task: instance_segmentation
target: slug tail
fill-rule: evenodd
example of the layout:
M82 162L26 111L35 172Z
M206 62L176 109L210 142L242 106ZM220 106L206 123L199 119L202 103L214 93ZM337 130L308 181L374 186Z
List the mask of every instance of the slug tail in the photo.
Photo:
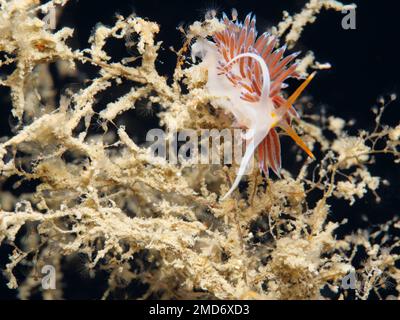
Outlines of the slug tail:
M223 201L232 194L232 193L238 186L254 153L257 147L265 137L265 132L269 132L267 131L261 130L254 133L254 137L251 140L250 145L246 147L246 150L243 158L242 158L240 166L238 172L234 181L231 187L227 193L221 198L221 201Z

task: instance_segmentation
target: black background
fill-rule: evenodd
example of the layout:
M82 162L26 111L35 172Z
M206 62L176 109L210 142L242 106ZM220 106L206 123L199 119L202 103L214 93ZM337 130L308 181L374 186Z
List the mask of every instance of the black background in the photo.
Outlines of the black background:
M374 125L374 116L371 110L380 96L386 97L392 93L399 93L399 51L397 47L399 37L398 28L399 14L394 1L354 1L357 5L357 30L345 30L341 28L342 12L322 11L316 23L307 27L294 51L300 50L304 53L311 49L319 62L330 61L333 69L319 72L317 77L307 91L314 98L315 108L325 109L327 113L356 121L355 129L372 129ZM249 11L257 15L257 27L260 32L278 23L281 19L283 9L293 13L300 11L306 1L293 0L197 1L117 0L109 1L71 0L62 14L59 26L67 25L75 28L74 38L71 43L74 48L87 48L87 40L98 21L109 26L115 21L114 14L119 13L126 16L134 12L139 16L147 18L160 24L161 30L157 39L163 42L157 66L160 73L170 77L175 66L176 56L168 47L180 48L182 44L182 36L177 29L178 25L190 25L193 21L201 19L207 10L212 8L229 13L232 8L238 9L240 21ZM346 217L350 222L345 231L361 227L366 228L385 221L398 214L400 170L386 157L378 157L378 161L371 171L392 183L390 187L382 187L379 191L382 197L382 203L376 204L372 196L366 196L363 200L351 207L344 201L334 203L332 219L339 221ZM96 283L87 282L82 290L80 278L71 271L67 278L71 280L66 288L66 298L97 298L97 290L89 288ZM10 135L9 122L10 104L7 96L9 91L3 88L0 91L1 110L0 125L1 136ZM400 106L396 100L388 107L383 120L386 124L395 125L399 122ZM125 56L125 47L110 42L107 49L116 57ZM0 276L0 298L13 298L16 293L7 289ZM4 267L9 250L2 248L0 252L0 268ZM137 116L133 112L125 121L137 123ZM151 124L157 125L156 117L146 120ZM369 222L361 220L362 215L368 216ZM27 189L35 187L27 185Z

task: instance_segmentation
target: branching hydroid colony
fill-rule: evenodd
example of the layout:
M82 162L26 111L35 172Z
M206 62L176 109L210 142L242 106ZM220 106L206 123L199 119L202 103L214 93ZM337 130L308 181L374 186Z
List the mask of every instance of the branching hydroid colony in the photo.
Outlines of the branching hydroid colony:
M77 269L71 261L78 256L89 276L96 277L99 271L107 274L108 282L102 298L118 297L117 292L124 291L127 298L168 298L275 299L348 297L348 291L341 287L342 279L352 271L357 272L356 296L362 300L376 294L386 299L385 285L391 284L394 296L400 288L400 274L397 267L399 240L394 234L400 227L399 220L394 220L373 230L357 232L338 239L335 234L340 224L330 221L330 212L336 210L327 203L333 199L344 198L352 204L371 192L378 196L380 186L389 184L368 172L377 154L386 154L398 162L400 127L392 128L380 124L385 102L377 115L376 128L371 132L363 131L357 136L350 136L345 132L350 123L339 118L319 116L317 105L309 115L300 100L295 106L304 116L293 125L304 141L304 146L323 155L313 163L298 155L303 164L300 172L280 171L281 179L265 179L257 168L248 176L244 191L231 193L223 202L219 200L230 188L236 176L236 166L173 164L153 158L146 147L136 144L121 125L115 129L114 120L136 106L139 101L161 106L160 124L169 129L233 128L235 119L222 110L210 88L204 62L192 63L188 49L194 45L223 33L231 23L212 16L191 25L185 32L186 42L178 54L172 85L156 71L155 63L160 45L155 39L159 29L157 23L133 16L117 16L114 26L98 25L89 40L89 48L82 50L73 49L66 41L73 36L73 29L60 26L55 30L48 29L37 14L47 12L51 6L62 7L68 1L56 0L41 5L35 0L0 1L0 33L1 69L11 68L11 72L2 75L1 85L10 89L13 115L17 121L12 136L1 137L0 154L1 182L3 186L14 180L17 191L20 184L30 180L37 185L32 192L11 193L3 188L0 194L0 249L9 253L2 268L9 288L17 288L20 299L39 292L46 299L63 298L64 271ZM311 0L299 14L289 16L270 32L291 48L297 41L304 26L315 21L316 14L323 9L342 10L345 6L333 0ZM58 102L55 98L62 89L55 87L48 67L55 62L59 72L80 75L81 64L91 65L98 71L97 77L87 80L79 91L70 95L62 94ZM114 62L104 46L112 37L123 42L128 34L138 36L134 51L139 56ZM108 92L122 83L132 83L129 91L97 112L93 109L101 92ZM45 290L41 285L41 270L44 265L54 266L56 274L56 290ZM292 71L305 77L319 65L310 52ZM279 173L280 161L269 159L268 154L261 164L264 171L268 166ZM354 267L353 257L359 250L365 250L366 256L361 266ZM268 83L256 80L254 89L239 93L251 100L253 90ZM265 79L266 74L246 55L247 62ZM219 71L229 78L229 58ZM321 133L330 130L336 138L329 140ZM131 283L143 283L142 290L132 290ZM103 134L90 131L95 122Z

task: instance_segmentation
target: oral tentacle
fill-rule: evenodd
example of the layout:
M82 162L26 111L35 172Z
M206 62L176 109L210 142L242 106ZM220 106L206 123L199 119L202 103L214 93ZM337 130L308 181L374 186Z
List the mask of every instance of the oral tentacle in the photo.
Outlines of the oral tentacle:
M286 114L290 108L295 102L301 94L310 83L317 73L314 71L313 73L308 76L308 77L296 90L288 99L285 104L278 109L277 113L282 117Z
M312 152L305 143L297 134L293 128L291 126L284 122L278 125L295 141L297 145L299 145L314 161L315 159L315 157Z

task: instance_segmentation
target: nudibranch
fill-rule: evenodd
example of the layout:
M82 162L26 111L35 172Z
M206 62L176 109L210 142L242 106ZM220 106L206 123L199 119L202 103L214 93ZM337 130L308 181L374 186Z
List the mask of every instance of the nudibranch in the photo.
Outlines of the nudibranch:
M256 19L251 13L246 16L244 23L231 20L224 14L221 22L225 25L224 30L213 35L212 41L202 38L196 40L191 47L193 61L197 57L202 59L201 65L207 69L208 77L206 87L213 99L210 103L215 107L220 107L233 114L237 126L248 130L244 137L246 141L246 149L235 180L230 189L224 196L222 200L229 196L236 188L245 172L247 165L257 149L258 162L261 170L267 175L270 167L276 175L280 177L281 163L281 149L279 137L276 129L280 128L296 142L308 155L314 159L313 154L291 126L292 119L300 117L294 108L293 104L312 79L316 73L311 74L287 100L282 94L282 89L286 86L284 81L289 78L301 78L296 71L297 65L294 60L298 57L298 52L284 57L286 46L275 49L278 39L267 32L258 37L255 27Z

